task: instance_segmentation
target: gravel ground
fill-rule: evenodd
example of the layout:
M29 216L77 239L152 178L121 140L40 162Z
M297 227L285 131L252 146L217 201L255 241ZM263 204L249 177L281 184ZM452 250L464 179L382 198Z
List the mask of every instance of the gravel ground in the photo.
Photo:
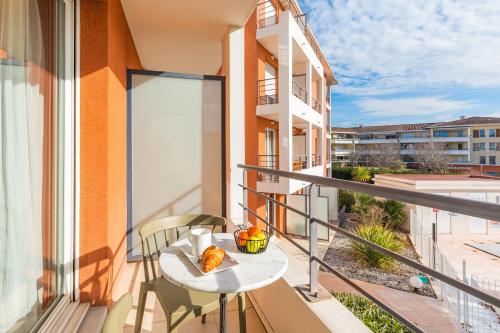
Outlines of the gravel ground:
M424 274L419 271L411 267L396 262L389 272L375 268L364 267L358 260L349 246L350 240L341 235L336 234L330 246L325 255L324 260L345 275L350 278L369 282L409 292L416 292L408 284L410 276ZM405 244L405 248L399 253L402 255L413 260L418 261L418 255L415 251L407 235L403 233L397 233ZM435 298L435 293L430 285L426 285L415 293ZM355 228L357 222L349 221L345 229L351 230Z

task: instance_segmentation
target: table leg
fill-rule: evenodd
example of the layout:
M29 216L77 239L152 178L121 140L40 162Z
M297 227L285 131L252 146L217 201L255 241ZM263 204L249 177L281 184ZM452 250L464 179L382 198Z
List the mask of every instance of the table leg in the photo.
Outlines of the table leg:
M227 299L227 295L221 292L219 300L220 307L219 312L220 310L220 327L219 332L222 333L226 333L226 313Z

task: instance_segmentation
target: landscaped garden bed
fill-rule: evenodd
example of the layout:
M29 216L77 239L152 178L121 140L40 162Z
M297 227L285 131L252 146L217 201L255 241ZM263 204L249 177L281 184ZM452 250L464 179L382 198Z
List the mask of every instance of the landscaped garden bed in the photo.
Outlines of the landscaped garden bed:
M407 265L398 262L350 239L337 233L325 255L324 261L349 278L364 281L435 298L435 294L430 284L424 284L420 289L414 289L409 282L411 276L425 276L423 273ZM339 202L346 206L348 212L346 221L342 227L359 236L410 259L418 262L419 257L409 239L408 234L398 229L406 218L404 211L404 204L390 200L380 201L368 195L356 195L344 191L340 193Z
M334 292L333 296L347 308L357 317L370 329L374 332L395 333L411 333L412 331L388 313L372 302L362 296L346 293L338 293Z

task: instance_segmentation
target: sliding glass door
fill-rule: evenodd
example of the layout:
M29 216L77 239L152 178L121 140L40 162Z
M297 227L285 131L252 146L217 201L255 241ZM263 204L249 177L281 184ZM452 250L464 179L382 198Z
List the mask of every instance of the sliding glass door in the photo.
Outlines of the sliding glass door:
M61 238L59 194L60 182L60 154L61 140L59 134L62 111L64 63L64 25L65 3L61 0L0 0L0 227L0 332L26 332L33 328L58 298L62 292Z

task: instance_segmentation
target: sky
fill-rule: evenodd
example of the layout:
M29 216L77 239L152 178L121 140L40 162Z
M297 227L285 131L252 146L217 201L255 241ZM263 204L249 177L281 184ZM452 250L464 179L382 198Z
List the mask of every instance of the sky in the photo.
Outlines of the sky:
M307 13L308 21L339 82L332 90L332 126L350 126L398 123L433 122L453 120L463 116L500 116L500 0L381 0L299 0L302 10Z

